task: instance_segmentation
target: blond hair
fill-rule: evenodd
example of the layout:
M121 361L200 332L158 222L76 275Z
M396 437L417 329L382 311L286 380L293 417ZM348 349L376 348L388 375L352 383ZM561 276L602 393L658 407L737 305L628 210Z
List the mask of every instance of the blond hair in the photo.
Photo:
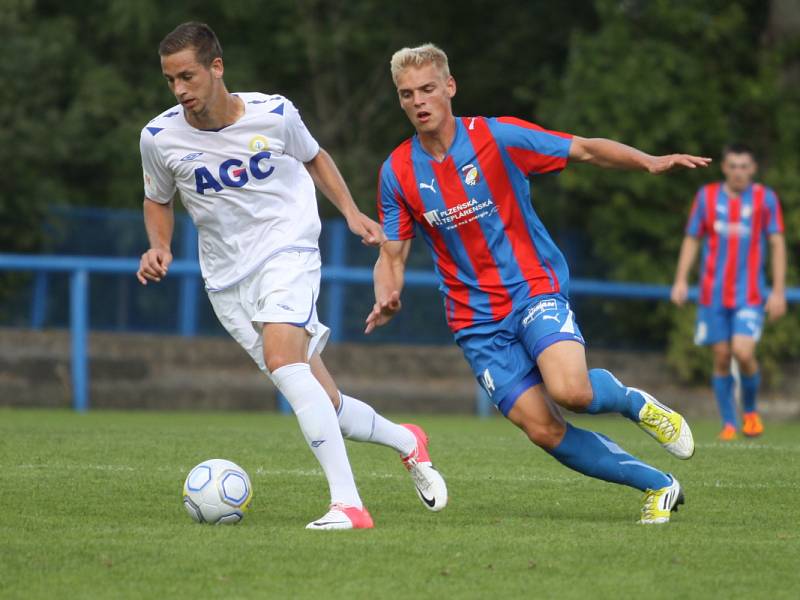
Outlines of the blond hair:
M441 71L442 75L446 78L450 77L448 58L444 51L432 43L427 43L413 48L405 47L394 53L390 62L393 81L397 84L397 79L401 71L408 67L415 67L419 68L428 64L433 64Z

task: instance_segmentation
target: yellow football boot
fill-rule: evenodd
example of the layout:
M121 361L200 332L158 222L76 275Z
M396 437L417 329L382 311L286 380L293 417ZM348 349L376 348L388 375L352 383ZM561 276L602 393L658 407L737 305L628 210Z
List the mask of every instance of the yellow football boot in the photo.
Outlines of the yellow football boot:
M688 459L693 456L695 447L692 433L688 424L682 416L659 402L651 395L639 389L630 388L641 394L646 402L640 411L639 416L638 426L661 444L669 453L680 459Z
M670 475L672 483L666 487L656 490L647 490L645 493L641 514L640 524L661 524L670 522L671 512L677 512L679 505L684 504L684 495L680 485L676 479Z

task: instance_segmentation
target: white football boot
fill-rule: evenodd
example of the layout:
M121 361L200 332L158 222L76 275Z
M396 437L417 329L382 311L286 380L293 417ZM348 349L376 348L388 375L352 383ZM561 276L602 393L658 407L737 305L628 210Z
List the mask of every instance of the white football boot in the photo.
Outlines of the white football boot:
M428 439L426 434L419 426L412 424L401 424L413 433L417 441L417 446L409 455L401 459L403 464L410 474L413 480L417 494L421 502L431 511L440 511L447 505L448 495L445 480L432 464L428 450Z

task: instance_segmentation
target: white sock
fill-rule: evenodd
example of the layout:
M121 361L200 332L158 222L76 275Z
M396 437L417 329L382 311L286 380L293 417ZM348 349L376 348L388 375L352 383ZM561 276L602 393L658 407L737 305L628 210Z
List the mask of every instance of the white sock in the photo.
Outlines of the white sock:
M279 368L271 374L274 383L286 398L296 416L303 435L326 475L330 489L331 503L340 503L362 509L363 505L357 490L334 408L325 390L311 372L310 365L303 363L294 363Z
M406 428L392 422L381 416L370 406L359 400L340 393L340 403L338 413L338 419L342 434L348 439L364 442L372 442L393 448L404 456L410 454L416 446L416 438L413 433Z

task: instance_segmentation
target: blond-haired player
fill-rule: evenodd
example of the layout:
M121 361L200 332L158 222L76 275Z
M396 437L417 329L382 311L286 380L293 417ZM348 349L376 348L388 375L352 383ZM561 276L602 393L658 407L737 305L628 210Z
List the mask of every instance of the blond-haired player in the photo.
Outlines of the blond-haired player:
M529 176L561 171L569 161L586 162L603 167L642 170L657 174L679 167L691 168L707 166L709 159L681 154L654 157L609 139L588 139L548 130L514 117L454 117L451 104L457 90L444 52L432 44L399 50L391 59L391 68L400 104L417 133L397 147L383 165L380 176L379 211L388 241L383 245L374 271L375 305L367 320L367 332L387 322L399 309L405 263L416 225L432 252L444 298L447 320L475 375L504 416L527 433L529 439L567 467L592 477L629 486L645 492L640 523L664 523L684 498L677 479L635 458L603 435L574 427L563 419L557 406L580 412L620 412L661 443L668 452L681 459L691 458L695 447L687 421L643 391L623 385L607 370L586 368L585 343L568 300L569 277L566 262L536 214L531 203Z

